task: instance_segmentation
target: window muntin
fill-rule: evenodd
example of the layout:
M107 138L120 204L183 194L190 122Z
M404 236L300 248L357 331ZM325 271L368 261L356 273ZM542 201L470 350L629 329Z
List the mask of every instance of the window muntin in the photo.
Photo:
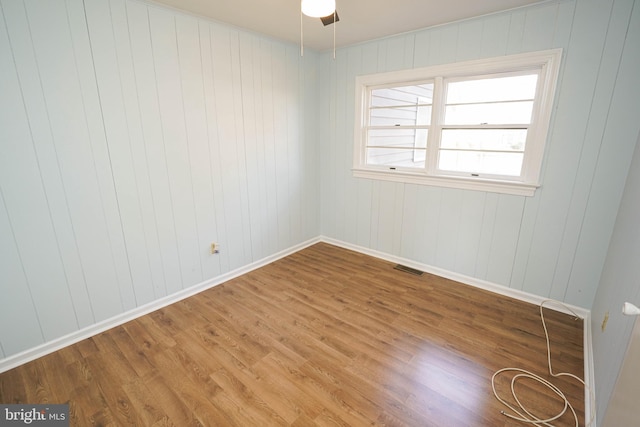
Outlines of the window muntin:
M459 125L500 124L504 125L523 124L529 124L532 112L533 104L533 100L529 101L515 101L495 103L453 104L447 104L445 108L445 125Z
M511 194L532 195L537 187L561 55L561 49L537 52L358 77L357 82L355 145L354 150L354 175L358 177L503 192Z

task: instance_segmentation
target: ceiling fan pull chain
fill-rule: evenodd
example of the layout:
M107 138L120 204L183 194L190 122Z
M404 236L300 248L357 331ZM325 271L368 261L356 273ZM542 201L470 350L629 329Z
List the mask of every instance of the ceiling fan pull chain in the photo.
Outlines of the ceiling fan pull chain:
M337 3L336 1L336 6L333 13L333 58L335 61L336 57L336 25L337 7Z
M300 10L300 53L302 58L304 55L304 47L303 42L304 44L303 29L303 16L302 7Z

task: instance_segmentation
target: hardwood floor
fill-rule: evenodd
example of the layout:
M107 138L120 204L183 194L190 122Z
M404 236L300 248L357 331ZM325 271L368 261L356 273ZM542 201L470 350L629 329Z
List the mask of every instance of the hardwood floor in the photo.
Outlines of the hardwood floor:
M504 416L491 390L491 375L502 367L526 368L548 379L546 345L537 307L428 274L417 276L396 270L391 263L321 243L265 267L0 375L0 403L70 403L71 425L80 426L340 426L522 426ZM583 377L582 321L545 309L551 342L553 367L555 372L569 372ZM527 407L542 415L555 414L562 404L539 386L526 381L517 387ZM570 398L584 426L584 390L573 380L549 378ZM573 420L567 413L554 425L571 427ZM509 381L501 379L498 389L507 390Z

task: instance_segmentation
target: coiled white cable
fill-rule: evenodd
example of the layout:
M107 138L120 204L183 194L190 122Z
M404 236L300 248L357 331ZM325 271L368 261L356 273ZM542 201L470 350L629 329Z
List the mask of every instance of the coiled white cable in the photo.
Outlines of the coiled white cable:
M504 368L495 372L492 377L492 387L495 398L499 401L513 412L513 414L501 411L502 414L514 420L525 423L553 427L552 422L560 418L569 410L570 410L574 418L576 427L579 427L579 420L575 410L562 391L552 383L544 378L529 371L518 368ZM536 381L548 388L560 398L564 403L564 407L557 415L544 419L538 417L525 407L518 397L515 389L515 385L517 381L524 378ZM571 308L557 301L551 300L545 300L540 305L540 314L545 336L547 348L547 357L549 372L550 375L556 378L564 376L573 378L582 384L585 389L589 391L591 402L594 402L594 396L591 390L582 379L570 373L554 373L552 367L549 336L543 312L543 308L545 304L550 302L559 304L571 312L576 318L580 318ZM512 405L498 395L495 385L496 376L506 372L516 372L511 381L511 392L513 400L516 402L517 406ZM586 426L592 425L593 419L593 414L591 418L586 424Z

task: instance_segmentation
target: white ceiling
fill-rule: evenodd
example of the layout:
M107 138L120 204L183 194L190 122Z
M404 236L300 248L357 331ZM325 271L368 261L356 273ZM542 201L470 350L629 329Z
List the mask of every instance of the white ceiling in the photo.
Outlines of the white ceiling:
M427 27L434 26L537 3L542 3L548 0L336 0L338 14L340 21L336 27L336 42L338 47ZM300 0L151 0L169 6L274 37L289 42L300 43ZM333 29L331 25L324 28L319 19L306 17L303 18L305 47L321 51L330 49L333 45Z

